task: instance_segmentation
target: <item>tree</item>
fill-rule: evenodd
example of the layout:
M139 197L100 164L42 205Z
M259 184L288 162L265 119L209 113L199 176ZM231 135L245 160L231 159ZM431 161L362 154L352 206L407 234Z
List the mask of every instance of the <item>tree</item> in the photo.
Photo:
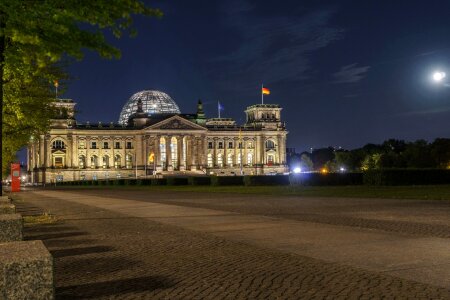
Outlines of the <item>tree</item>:
M125 0L113 1L107 0L85 1L68 0L62 1L51 0L33 1L1 0L0 5L0 107L2 113L2 120L0 124L2 136L6 133L3 128L9 130L15 126L14 120L24 120L25 114L31 126L37 126L41 131L41 122L48 122L48 105L39 106L39 104L48 100L48 96L42 93L45 87L49 88L49 83L58 78L54 73L48 71L64 56L73 57L81 60L84 48L98 52L102 58L120 58L120 50L106 42L105 35L108 31L119 39L124 32L134 36L135 32L132 26L133 15L138 14L149 16L163 16L159 10L147 7L141 0ZM1 144L2 154L2 173L4 169L3 159L7 159L23 145L24 137L8 144L6 148ZM29 105L35 109L31 115L28 111L22 111L10 118L6 115L12 112L11 106L21 107ZM27 88L30 83L35 88Z
M302 153L300 157L300 165L302 170L306 170L310 171L313 170L313 163L309 155L305 153Z

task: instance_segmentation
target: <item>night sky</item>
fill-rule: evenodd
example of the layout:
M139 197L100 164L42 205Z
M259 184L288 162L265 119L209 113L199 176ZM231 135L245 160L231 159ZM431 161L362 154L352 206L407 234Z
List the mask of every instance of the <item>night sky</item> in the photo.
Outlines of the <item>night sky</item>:
M81 122L117 122L122 106L133 93L146 89L156 89L168 93L177 103L183 113L195 113L197 99L203 100L207 117L216 117L218 99L225 108L221 117L233 117L239 124L245 120L244 109L250 105L261 102L261 83L271 90L271 95L265 97L265 103L277 103L283 107L282 116L289 130L288 145L300 151L329 146L356 148L370 142L379 143L388 138L432 140L437 137L450 137L450 1L254 1L178 1L150 2L151 6L161 8L165 14L162 20L136 17L137 37L111 41L123 51L121 60L103 60L96 54L87 52L85 59L70 66L69 72L74 78L63 97L75 99L79 112L77 119ZM434 70L448 72L447 83L437 84L430 79Z

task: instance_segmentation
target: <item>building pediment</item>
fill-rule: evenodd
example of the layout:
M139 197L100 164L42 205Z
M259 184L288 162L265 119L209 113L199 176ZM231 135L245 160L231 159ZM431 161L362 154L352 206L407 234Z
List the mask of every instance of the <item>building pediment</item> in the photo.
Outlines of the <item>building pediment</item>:
M149 130L201 130L205 131L207 129L203 127L190 121L178 116L174 116L167 119L152 125L144 129Z

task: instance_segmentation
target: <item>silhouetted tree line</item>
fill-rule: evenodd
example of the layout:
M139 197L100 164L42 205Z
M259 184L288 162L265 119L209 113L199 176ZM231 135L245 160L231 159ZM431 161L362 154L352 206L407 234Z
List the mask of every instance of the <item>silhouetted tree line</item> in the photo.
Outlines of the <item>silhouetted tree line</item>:
M333 172L340 171L342 167L347 171L357 171L374 169L391 168L450 168L450 139L444 138L437 138L431 144L424 140L419 140L412 142L407 142L403 140L390 139L380 144L367 144L361 148L350 150L337 149L332 147L316 149L311 152L313 153L305 152L298 154L294 154L290 156L290 166L298 166L305 170L314 170L318 171L324 168L328 171Z

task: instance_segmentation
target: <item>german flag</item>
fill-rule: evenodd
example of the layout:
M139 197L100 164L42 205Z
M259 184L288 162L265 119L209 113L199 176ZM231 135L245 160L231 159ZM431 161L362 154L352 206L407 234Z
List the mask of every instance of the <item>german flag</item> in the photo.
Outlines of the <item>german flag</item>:
M262 94L265 95L269 95L270 94L270 90L268 88L262 87Z

